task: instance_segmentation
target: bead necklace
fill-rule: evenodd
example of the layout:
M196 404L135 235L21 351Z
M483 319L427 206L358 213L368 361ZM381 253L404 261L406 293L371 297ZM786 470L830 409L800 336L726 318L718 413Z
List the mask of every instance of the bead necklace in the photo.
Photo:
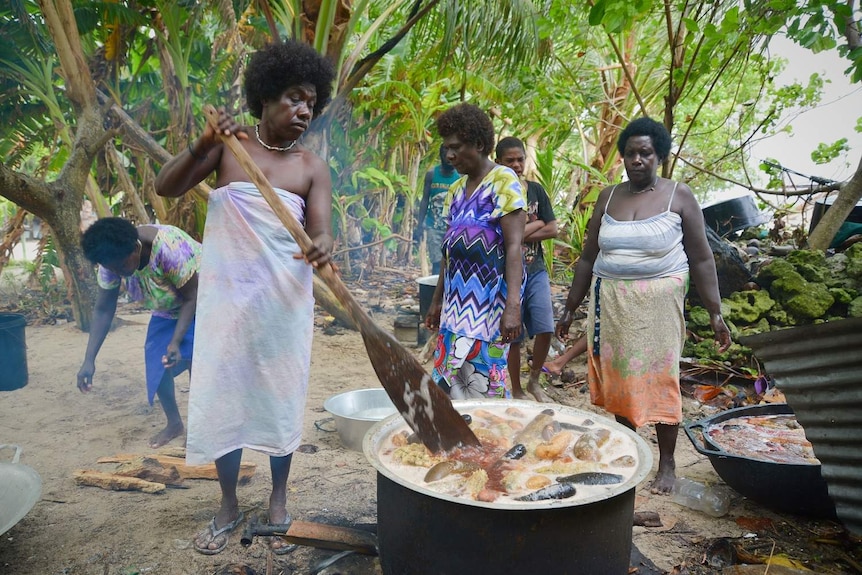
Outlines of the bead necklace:
M640 190L633 190L632 187L631 181L628 181L628 189L629 193L634 195L646 193L654 190L658 180L658 176L656 176L651 186Z
M288 146L284 147L271 146L265 143L261 138L259 132L259 123L255 127L255 134L258 142L265 148L272 151L285 152L291 150L296 144L296 140L292 141Z

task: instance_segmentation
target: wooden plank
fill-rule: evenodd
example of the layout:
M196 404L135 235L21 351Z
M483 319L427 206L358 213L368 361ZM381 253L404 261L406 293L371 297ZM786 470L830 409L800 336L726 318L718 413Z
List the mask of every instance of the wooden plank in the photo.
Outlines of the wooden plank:
M217 480L217 473L214 463L197 466L190 466L185 464L185 459L178 457L157 454L150 456L145 456L156 460L162 465L166 467L175 466L181 479L200 479ZM117 455L99 458L96 463L123 463L135 460L143 456L140 454L117 454ZM239 480L242 483L249 481L254 475L256 471L256 464L243 462L240 467Z
M129 490L141 491L147 493L155 494L164 492L166 488L165 484L148 481L133 477L128 477L90 470L76 470L73 475L75 482L79 485L99 487L99 488L118 491Z
M242 545L250 545L252 541L249 535L264 536L280 536L288 543L324 549L337 550L348 550L367 555L378 555L376 534L354 528L294 520L285 534L270 525L260 524L253 525L247 528L242 540Z

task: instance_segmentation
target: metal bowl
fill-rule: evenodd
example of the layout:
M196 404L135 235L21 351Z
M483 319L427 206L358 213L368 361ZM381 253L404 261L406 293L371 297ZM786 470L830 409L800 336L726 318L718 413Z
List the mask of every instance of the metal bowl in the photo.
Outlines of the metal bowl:
M335 419L337 430L342 443L346 448L361 452L363 448L363 438L370 428L378 422L394 414L398 414L397 409L388 396L386 390L382 388L373 388L355 390L342 393L329 397L324 403L324 407Z
M42 485L40 476L35 470L26 465L19 463L21 448L15 445L0 445L0 450L11 448L16 450L11 461L0 462L0 534L4 533L10 529L25 516L40 498Z

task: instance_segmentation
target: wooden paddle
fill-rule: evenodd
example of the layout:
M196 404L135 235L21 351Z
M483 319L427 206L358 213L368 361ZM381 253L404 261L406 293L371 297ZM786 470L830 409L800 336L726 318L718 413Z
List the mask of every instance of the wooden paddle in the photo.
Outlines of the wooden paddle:
M468 425L452 405L447 395L433 381L415 357L392 336L377 326L351 295L330 264L316 268L319 275L344 307L360 331L370 360L379 380L397 409L425 446L433 452L447 451L460 445L479 446L479 442ZM223 143L231 152L305 254L312 246L312 242L301 225L282 202L264 175L234 135L221 136ZM218 133L218 113L214 107L206 105L203 110L210 124Z

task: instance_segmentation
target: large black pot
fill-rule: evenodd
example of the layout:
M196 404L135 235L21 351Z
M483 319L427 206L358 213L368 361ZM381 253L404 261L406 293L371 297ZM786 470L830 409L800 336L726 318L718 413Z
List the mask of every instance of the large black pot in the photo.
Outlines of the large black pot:
M364 438L365 455L378 471L378 544L383 575L446 575L506 573L552 573L556 575L625 575L628 571L632 545L632 525L636 487L652 469L652 455L646 442L633 432L611 420L566 406L554 405L554 409L562 413L593 420L631 437L638 448L638 468L634 475L602 497L578 501L556 500L533 503L530 507L513 504L480 502L444 495L404 480L382 464L378 456L381 447L393 432L405 424L399 414L375 425ZM501 400L454 400L455 409L465 410L476 407L492 408L501 404ZM536 408L533 402L513 400L505 402L506 406Z
M827 484L821 475L821 466L817 464L785 464L733 454L724 450L710 440L704 431L707 427L741 417L789 414L794 413L788 404L764 404L727 410L685 426L685 431L697 451L708 457L716 472L728 485L741 494L766 507L777 511L815 517L834 518L836 514L834 504L828 494Z
M758 209L753 194L714 202L702 207L702 211L706 226L714 230L718 235L723 236L752 227L764 224L771 219L769 215L762 212Z
M809 234L813 231L825 212L831 207L838 195L828 197L816 201L811 214L811 220L809 228ZM844 221L849 223L862 224L862 201L859 201Z

